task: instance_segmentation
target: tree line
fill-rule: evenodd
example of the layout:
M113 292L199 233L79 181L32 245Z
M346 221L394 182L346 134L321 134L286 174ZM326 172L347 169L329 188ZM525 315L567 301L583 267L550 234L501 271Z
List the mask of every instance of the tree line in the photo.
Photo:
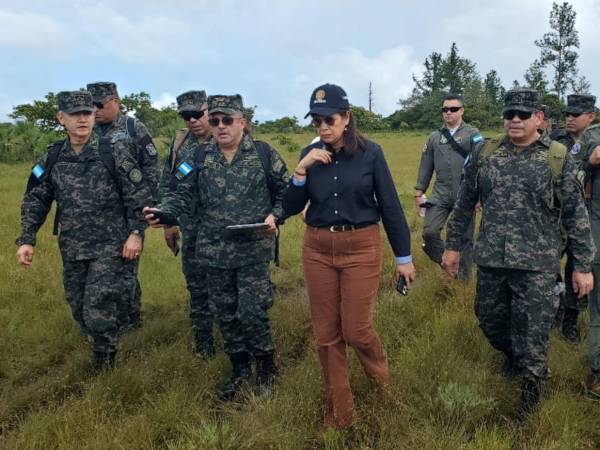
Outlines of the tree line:
M360 129L367 131L426 130L438 127L440 123L440 108L444 95L449 92L462 95L465 99L466 112L465 119L478 128L487 129L502 126L501 113L504 94L507 90L496 70L492 69L482 77L479 73L475 62L461 55L456 43L452 43L446 55L434 51L424 59L424 71L420 75L413 74L414 88L409 96L398 100L398 110L386 117L372 111L371 104L373 85L369 83L369 109L353 104L352 110ZM587 79L579 74L578 65L579 34L575 26L577 13L567 1L561 4L553 3L549 16L549 31L533 43L540 49L539 55L524 72L523 81L514 80L509 87L528 87L542 92L544 103L551 108L554 123L559 122L567 93L589 93L590 85ZM51 91L41 100L15 106L10 116L16 123L0 124L0 161L13 161L26 159L45 148L43 144L54 139L57 132L56 114L57 110L56 95ZM183 125L177 113L175 104L160 108L153 107L150 95L146 91L123 96L120 102L124 113L132 114L145 123L153 135L171 139ZM285 117L262 122L254 120L256 106L246 108L246 116L256 133L291 133L309 129L311 125L301 125L297 117Z

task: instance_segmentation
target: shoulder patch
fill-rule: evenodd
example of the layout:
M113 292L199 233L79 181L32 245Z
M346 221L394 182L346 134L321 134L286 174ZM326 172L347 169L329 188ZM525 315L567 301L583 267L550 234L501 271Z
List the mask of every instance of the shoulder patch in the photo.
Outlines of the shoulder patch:
M181 180L191 173L193 169L192 165L191 165L185 161L184 160L177 168L175 175L178 180Z
M484 139L481 133L476 133L478 134L474 134L471 138L471 141L474 143L478 143L483 141Z
M580 143L576 143L571 147L570 152L571 154L576 155L581 151L581 147Z
M45 169L39 164L37 164L33 167L32 172L32 173L39 181L45 172Z
M147 144L145 148L149 156L156 156L157 154L157 150L153 143L151 142Z

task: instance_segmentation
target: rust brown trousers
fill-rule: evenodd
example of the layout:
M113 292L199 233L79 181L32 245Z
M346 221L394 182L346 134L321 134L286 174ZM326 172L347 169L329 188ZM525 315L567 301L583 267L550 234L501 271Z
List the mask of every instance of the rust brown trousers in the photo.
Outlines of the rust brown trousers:
M374 305L380 282L382 255L379 226L375 224L364 228L341 232L332 232L328 229L307 227L304 237L303 250L304 273L309 297L311 315L318 353L325 381L325 398L324 421L326 426L346 427L354 420L354 403L349 381L346 353L347 344L353 347L368 377L381 384L388 382L389 372L386 354L379 338L373 327L373 317Z

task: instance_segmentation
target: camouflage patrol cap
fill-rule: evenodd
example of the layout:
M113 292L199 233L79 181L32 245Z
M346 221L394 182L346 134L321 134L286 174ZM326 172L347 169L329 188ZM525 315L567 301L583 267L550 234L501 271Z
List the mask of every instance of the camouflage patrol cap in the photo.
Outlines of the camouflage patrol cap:
M592 95L572 94L567 96L567 106L564 111L566 113L576 113L576 114L595 111L595 105L596 97Z
M118 97L118 93L117 88L115 83L111 82L96 82L94 83L87 84L86 88L90 92L95 103L102 103L110 97L113 98Z
M179 95L177 98L178 112L191 111L201 111L203 106L207 101L207 97L206 93L203 89L202 91L188 91Z
M91 94L87 91L62 91L57 94L58 110L68 114L73 114L84 111L93 112L93 104Z
M530 89L514 89L509 91L505 94L504 101L504 107L502 111L503 115L507 111L518 111L533 112L541 109L541 96L538 91Z
M540 109L544 114L545 119L549 119L552 115L552 110L550 106L544 104L540 104Z
M219 113L228 114L243 113L243 101L241 95L237 94L233 95L214 95L208 96L208 109L209 114Z

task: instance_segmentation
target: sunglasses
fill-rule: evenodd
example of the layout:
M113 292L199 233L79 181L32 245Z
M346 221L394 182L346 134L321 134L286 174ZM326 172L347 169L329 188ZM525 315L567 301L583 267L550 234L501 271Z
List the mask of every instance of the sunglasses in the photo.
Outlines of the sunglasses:
M520 120L526 120L530 119L533 113L531 112L530 112L510 110L503 113L503 118L506 120L513 120L516 115Z
M198 120L204 116L206 110L203 110L199 111L189 111L181 112L180 115L185 121L189 121L192 119Z
M231 116L224 116L221 118L217 117L213 117L209 118L208 122L211 127L217 127L219 126L221 122L226 126L231 126L234 122L235 118Z
M454 106L455 107L442 107L441 110L444 113L452 112L453 113L457 112L464 107L460 106L462 107L458 107Z
M336 121L336 118L332 116L329 116L325 117L313 117L312 122L313 126L317 128L321 126L323 122L328 126L333 126Z
M98 109L102 109L104 108L104 104L100 102L93 102L93 106L97 108Z
M576 118L580 117L583 113L579 113L567 112L566 114L565 112L565 117L572 117Z

